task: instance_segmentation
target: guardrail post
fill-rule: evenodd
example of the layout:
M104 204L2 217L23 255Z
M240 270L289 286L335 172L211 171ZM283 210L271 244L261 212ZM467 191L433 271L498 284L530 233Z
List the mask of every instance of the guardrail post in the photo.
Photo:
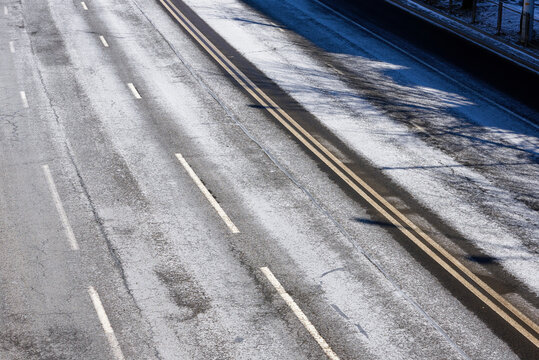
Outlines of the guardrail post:
M472 24L476 22L477 5L477 0L473 0L472 11Z
M503 4L502 0L499 0L498 4L498 8L497 25L497 30L496 35L500 35L501 34L502 18Z
M533 35L533 26L534 20L533 16L534 10L534 0L524 0L523 3L521 19L520 42L526 46L527 46Z

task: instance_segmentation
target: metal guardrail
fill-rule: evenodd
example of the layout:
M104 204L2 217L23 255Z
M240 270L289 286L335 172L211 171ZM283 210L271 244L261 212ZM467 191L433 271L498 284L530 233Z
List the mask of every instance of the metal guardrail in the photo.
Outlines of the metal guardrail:
M504 8L512 12L516 13L520 15L522 11L523 10L518 10L513 8L512 6L507 6L509 5L502 1L486 0L484 1L487 2L495 4L499 6L500 6L500 2L502 4L503 8ZM539 19L534 18L534 21L539 22Z
M505 14L512 13L512 17L518 16L519 26L516 33L520 34L520 42L525 45L529 45L530 38L532 34L529 32L524 36L521 31L522 28L528 29L530 28L529 23L533 24L532 28L539 29L539 19L535 17L531 18L529 16L523 17L522 14L522 9L518 9L502 0L484 0L481 2L492 4L497 6L496 35L502 35L502 28ZM477 24L478 11L481 9L478 5L478 0L473 0L471 11L471 24ZM459 7L463 0L448 0L448 5L447 9L451 15L455 15L455 12ZM434 1L432 0L422 0L432 6ZM512 23L515 23L514 18Z
M532 47L526 48L517 45L516 41L505 41L487 30L481 29L473 26L460 18L448 13L447 8L441 9L431 4L429 0L384 0L387 2L401 9L440 27L477 45L528 70L539 76L539 48L532 43Z
M485 2L488 2L493 4L498 5L497 29L496 35L501 35L502 25L503 9L513 12L519 15L523 14L522 13L522 10L518 10L512 7L513 6L508 6L507 4L500 0L496 2L497 1L489 0L485 0ZM535 22L539 23L539 19L534 18L530 20L532 20Z

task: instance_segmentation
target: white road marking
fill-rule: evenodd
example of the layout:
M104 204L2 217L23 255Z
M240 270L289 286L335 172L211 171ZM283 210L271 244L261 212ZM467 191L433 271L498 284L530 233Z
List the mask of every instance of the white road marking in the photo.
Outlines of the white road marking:
M8 15L8 10L7 6L4 6L4 15Z
M105 36L100 35L99 37L104 47L109 47L109 45L105 38L103 37Z
M84 10L88 10L88 8L85 2L81 2L82 7Z
M58 213L64 228L67 237L70 243L72 250L79 250L79 247L65 211L63 206L53 178L48 165L43 165L42 167L47 181L49 185L49 188L51 193Z
M139 93L135 87L132 83L127 83L127 85L133 94L135 98L140 99L141 99L141 97Z
M259 268L264 274L286 303L291 309L303 325L313 337L320 346L330 360L339 360L339 358L336 354L322 337L307 317L283 287L273 274L268 267Z
M24 91L20 91L20 97L23 104L24 109L29 107L28 101L26 95Z
M110 323L97 291L91 286L87 289L90 296L99 319L103 329L106 335L114 357L118 360L124 360L124 356Z
M176 156L189 175L219 215L231 231L233 233L239 233L239 230L224 211L202 182L197 175L186 161L181 154L177 153Z
M11 53L15 53L14 41L13 43L13 41L9 41L9 45L10 51Z

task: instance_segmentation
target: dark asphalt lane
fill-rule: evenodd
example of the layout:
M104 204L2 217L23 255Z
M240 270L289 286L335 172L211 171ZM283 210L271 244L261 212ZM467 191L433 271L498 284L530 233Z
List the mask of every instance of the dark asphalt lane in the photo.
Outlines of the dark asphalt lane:
M29 75L34 70L30 44L20 32L20 8L9 4L9 21L0 18L0 29L5 38L13 41L13 53L2 50L0 56L0 239L0 358L8 360L21 359L105 359L111 356L107 335L103 330L87 289L94 288L100 297L109 318L115 325L116 336L122 343L128 358L153 356L153 349L147 343L149 329L138 313L136 304L124 286L123 273L109 248L74 169L70 158L65 155L66 144L58 138L58 133L51 129L49 120L59 127L54 118L54 110L50 107L37 78ZM80 250L73 250L57 209L59 203L65 211ZM57 203L43 168L44 164L49 168L52 180L61 196ZM53 33L45 31L35 41L49 43L59 39ZM36 8L38 21L45 21L42 2ZM24 90L28 105L26 109L18 93ZM27 26L34 26L32 14L27 12ZM135 327L137 332L129 331L125 324ZM70 103L70 110L76 110Z

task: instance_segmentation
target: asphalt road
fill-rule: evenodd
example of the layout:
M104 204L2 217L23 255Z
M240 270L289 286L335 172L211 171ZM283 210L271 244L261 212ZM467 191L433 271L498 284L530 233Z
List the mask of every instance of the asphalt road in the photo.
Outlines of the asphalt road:
M533 327L537 317L535 294L498 263L465 260L485 255L460 233L326 129L314 115L261 70L182 1L127 0L49 1L28 0L21 2L0 2L0 143L0 359L6 359L414 359L491 359L532 358L538 355ZM395 207L394 213L410 219L466 266L466 270L488 283L496 294L511 294L510 301L531 319L531 325L512 314L508 322L417 245L412 244L406 230L421 238L420 230L390 222L378 208L393 210L380 199L371 203L334 170L347 168ZM325 54L298 31L289 40L311 51L314 59ZM313 149L318 143L347 164L324 162ZM290 130L287 113L313 137L303 141ZM192 23L186 28L173 16L172 3ZM501 171L485 175L510 188ZM530 182L532 163L522 168L522 183ZM511 321L518 323L533 339L527 339ZM476 149L467 156L484 156L486 149ZM472 277L460 268L460 277L473 283ZM526 104L526 99L517 97L510 104ZM255 83L242 86L242 74ZM263 92L275 102L260 100ZM493 296L483 289L478 292L489 299Z

